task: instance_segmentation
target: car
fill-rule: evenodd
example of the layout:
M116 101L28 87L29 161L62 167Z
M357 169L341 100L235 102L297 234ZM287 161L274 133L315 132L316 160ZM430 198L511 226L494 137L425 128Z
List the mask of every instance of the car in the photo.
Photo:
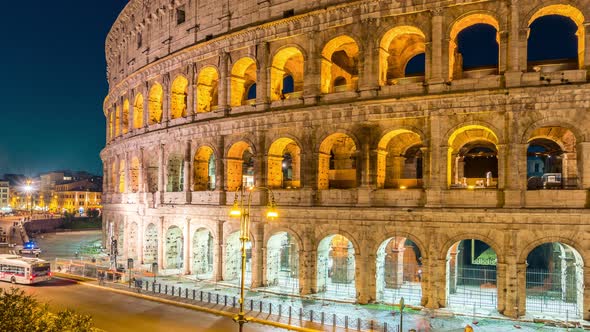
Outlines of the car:
M28 241L30 242L24 242L26 243L22 246L23 247L18 249L19 254L29 254L34 255L37 257L41 254L42 250L39 247L36 242L32 241Z

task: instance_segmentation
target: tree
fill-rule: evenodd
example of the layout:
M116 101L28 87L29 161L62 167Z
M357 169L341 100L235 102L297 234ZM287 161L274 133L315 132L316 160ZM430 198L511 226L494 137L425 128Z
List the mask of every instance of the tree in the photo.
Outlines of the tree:
M0 289L0 331L9 331L32 332L38 331L53 332L66 331L75 332L92 332L99 331L92 326L92 319L89 315L79 314L71 310L67 310L56 312L51 312L47 304L40 303L32 296L24 294L24 291L16 288L11 288L10 290Z

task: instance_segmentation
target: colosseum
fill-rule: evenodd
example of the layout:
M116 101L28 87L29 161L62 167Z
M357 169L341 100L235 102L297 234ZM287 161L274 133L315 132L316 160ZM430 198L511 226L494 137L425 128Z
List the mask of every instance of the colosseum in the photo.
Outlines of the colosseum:
M317 0L243 0L239 1L131 0L116 20L106 40L109 92L105 100L106 146L101 153L105 173L103 224L105 246L116 246L119 257L149 270L157 263L158 273L237 285L240 271L240 222L228 215L239 190L255 186L272 189L247 192L252 197L250 240L248 244L246 283L251 288L360 303L393 303L403 296L407 304L458 311L465 307L515 318L540 314L590 320L590 294L585 285L590 279L590 202L590 118L590 2L586 0L447 0ZM267 221L264 211L274 201L280 217ZM559 34L551 44L546 33Z

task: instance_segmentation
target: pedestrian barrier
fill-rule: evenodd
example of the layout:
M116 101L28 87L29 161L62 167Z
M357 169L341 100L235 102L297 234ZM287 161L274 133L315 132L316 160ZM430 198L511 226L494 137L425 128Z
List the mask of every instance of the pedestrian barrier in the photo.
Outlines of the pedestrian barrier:
M129 270L125 272L112 270L107 266L102 266L98 263L84 260L62 259L57 258L55 262L58 272L96 279L102 284L114 285L118 282L124 282L126 278L135 278L134 288L138 291L143 289L147 292L168 296L177 297L182 300L199 304L213 304L225 307L237 308L238 298L234 296L228 299L228 295L215 292L192 289L192 300L189 296L189 288L183 288L156 282L154 275L138 270ZM325 326L340 327L347 329L359 331L370 331L399 332L399 325L385 322L378 322L374 320L333 312L308 310L303 306L297 306L261 300L250 299L245 308L251 310L247 314L251 315L262 313L270 315L265 319L274 319L280 322L292 323L294 318L302 324L307 321ZM128 286L131 288L131 281Z

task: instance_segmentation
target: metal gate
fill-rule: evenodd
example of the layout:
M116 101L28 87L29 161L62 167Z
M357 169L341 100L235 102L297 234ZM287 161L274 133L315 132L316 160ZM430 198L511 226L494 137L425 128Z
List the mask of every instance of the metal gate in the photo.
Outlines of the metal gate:
M496 266L482 266L480 267L458 267L455 278L451 273L448 277L448 303L449 307L462 307L466 310L475 309L479 308L493 310L497 308L497 299Z
M527 313L549 315L553 314L553 316L563 319L567 317L572 318L581 318L581 303L583 300L583 282L581 272L577 269L573 269L569 271L571 273L551 272L547 270L535 269L527 269L526 276L526 309Z

